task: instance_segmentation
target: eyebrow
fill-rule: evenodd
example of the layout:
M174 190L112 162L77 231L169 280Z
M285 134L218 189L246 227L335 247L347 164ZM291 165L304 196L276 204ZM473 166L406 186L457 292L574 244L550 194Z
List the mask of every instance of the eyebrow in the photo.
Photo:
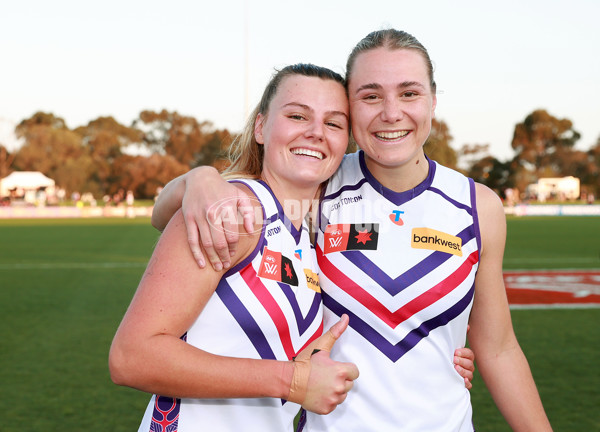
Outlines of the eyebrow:
M313 112L315 111L309 106L308 105L296 102L292 102L285 104L281 107L295 106ZM326 112L327 115L340 115L348 119L348 115L344 112L335 110L331 110Z
M405 81L403 82L398 84L397 87L398 89L402 89L415 86L420 88L425 89L424 85L417 81ZM363 90L367 90L370 89L375 90L382 89L381 85L377 83L370 83L363 85L358 88L355 93L358 93Z

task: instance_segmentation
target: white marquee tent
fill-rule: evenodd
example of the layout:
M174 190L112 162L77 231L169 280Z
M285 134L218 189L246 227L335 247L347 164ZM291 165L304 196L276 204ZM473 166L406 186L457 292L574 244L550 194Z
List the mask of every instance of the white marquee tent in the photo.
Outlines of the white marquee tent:
M16 189L22 191L22 193L26 193L28 191L36 191L41 188L55 187L55 182L53 179L46 177L43 173L35 171L16 171L5 177L0 180L0 196L8 196L11 190Z

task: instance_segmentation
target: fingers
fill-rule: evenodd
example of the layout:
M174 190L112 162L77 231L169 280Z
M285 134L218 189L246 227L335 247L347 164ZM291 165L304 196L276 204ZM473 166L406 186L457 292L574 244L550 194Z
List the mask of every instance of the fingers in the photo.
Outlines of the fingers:
M345 399L345 395L352 386L351 382L358 377L358 369L355 364L335 362L329 358L329 353L335 342L347 328L349 321L348 315L344 314L337 323L332 326L329 330L300 351L294 360L294 371L289 393L288 400L303 405L308 400L306 408L316 413L326 413L331 411Z
M248 196L240 193L236 203L237 207L227 207L223 210L227 217L224 219L223 228L228 250L229 257L233 257L236 253L239 240L240 230L240 225L237 216L238 212L242 216L243 226L247 234L255 231L254 225L255 221L255 210ZM224 259L228 257L224 253L218 252L224 264L227 267Z
M337 340L346 329L349 323L349 318L347 314L343 314L338 322L332 326L329 330L332 334L335 339Z
M353 388L354 381L358 376L358 368L353 363L346 363L336 362L329 358L329 352L321 351L312 356L307 363L312 366L306 384L306 392L303 400L301 404L306 409L319 414L326 414L332 411L347 398L347 393Z
M471 384L474 375L473 372L466 369L460 366L455 364L454 368L457 372L463 379L465 383L465 387L469 390L472 386L472 382Z
M330 329L317 339L311 344L313 350L320 350L330 352L334 344L348 326L348 316L344 314L337 323L333 325Z
M337 323L332 326L328 331L312 342L299 353L296 358L298 360L305 360L311 357L316 350L329 352L336 341L346 329L348 325L349 319L348 315L344 314Z
M226 269L230 267L232 258L230 252L228 236L232 238L237 244L238 236L238 229L236 215L236 209L225 205L222 205L215 210L218 211L218 216L213 220L209 219L214 250L215 250L219 260L224 268Z
M211 264L215 271L221 271L223 267L220 259L214 247L212 231L212 225L210 222L204 221L201 218L198 224L198 230L206 258ZM207 218L209 217L207 214Z
M199 243L198 227L194 220L192 216L184 215L185 222L187 234L188 243L195 260L200 268L204 268L206 264Z
M245 230L249 233L253 232L254 228L255 218L255 213L254 208L251 201L247 195L241 195L238 200L238 209L243 219L243 223Z
M468 348L460 348L455 350L454 363L474 373L475 368L474 361L475 356L472 350Z
M455 368L459 375L463 378L465 383L465 387L470 390L472 387L472 381L474 374L475 367L474 364L474 355L473 351L468 348L460 348L455 350L454 362Z
M235 254L237 249L237 245L239 240L239 224L236 218L237 215L235 214L233 209L224 209L227 213L227 217L223 219L223 227L227 250L227 257L224 253L220 255L224 265L225 265L227 258L232 258Z
M466 378L464 380L466 389L469 390L473 389L472 388L472 382Z
M199 223L200 228L200 234L202 241L202 245L209 260L215 271L220 271L224 268L229 268L231 261L226 233L235 234L237 242L237 226L235 226L235 217L230 216L234 211L229 207L222 205L214 206L208 209L206 215L206 222Z
M200 236L208 259L215 270L220 272L223 268L227 269L231 266L232 258L236 254L240 233L240 224L237 216L239 211L243 218L243 225L247 233L253 232L255 219L255 211L251 201L247 195L238 192L237 198L232 200L226 200L220 201L218 205L213 206L208 209L206 215L207 223L208 227L200 229ZM197 224L202 228L202 223Z
M357 366L353 363L344 363L346 372L346 380L350 380L351 383L359 377L359 371Z

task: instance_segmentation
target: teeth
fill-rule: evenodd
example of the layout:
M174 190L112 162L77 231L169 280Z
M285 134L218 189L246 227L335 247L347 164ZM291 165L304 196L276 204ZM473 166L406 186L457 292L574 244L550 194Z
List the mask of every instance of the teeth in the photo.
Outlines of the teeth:
M293 154L309 156L317 158L320 160L322 160L324 156L321 152L303 148L296 148L291 151Z
M379 138L389 140L393 140L401 138L405 136L410 132L408 131L399 131L395 132L379 132L374 135Z

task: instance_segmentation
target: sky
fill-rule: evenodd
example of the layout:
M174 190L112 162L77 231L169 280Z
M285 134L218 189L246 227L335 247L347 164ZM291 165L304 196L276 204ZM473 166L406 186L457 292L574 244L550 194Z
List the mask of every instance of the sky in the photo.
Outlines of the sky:
M586 151L600 139L600 35L600 0L507 0L502 2L425 0L305 0L299 3L286 0L169 0L102 0L24 0L4 2L0 9L0 142L13 150L17 146L12 133L14 126L39 110L63 118L71 129L102 116L111 116L127 126L144 110L170 110L239 133L248 112L256 105L275 68L298 62L315 63L344 74L346 59L353 46L369 32L389 27L405 30L417 37L427 48L434 64L438 93L436 117L448 124L455 150L466 144L490 144L490 154L503 161L513 157L511 142L515 125L536 109L546 109L553 117L570 119L581 137L575 148Z

